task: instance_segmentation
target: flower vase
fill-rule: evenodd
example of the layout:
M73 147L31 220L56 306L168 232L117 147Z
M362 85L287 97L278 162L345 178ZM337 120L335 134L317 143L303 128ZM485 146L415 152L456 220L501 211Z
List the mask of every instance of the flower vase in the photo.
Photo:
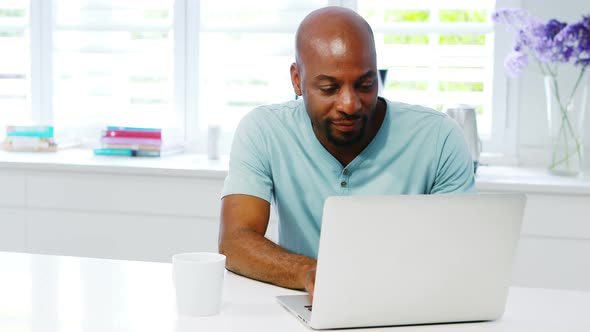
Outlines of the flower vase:
M562 87L554 76L545 76L544 80L546 96L547 115L551 140L551 148L550 163L548 168L550 173L557 175L570 176L579 176L582 174L584 147L583 146L583 139L584 117L587 110L590 85L590 75L586 74L582 71L576 81L571 83L567 90Z

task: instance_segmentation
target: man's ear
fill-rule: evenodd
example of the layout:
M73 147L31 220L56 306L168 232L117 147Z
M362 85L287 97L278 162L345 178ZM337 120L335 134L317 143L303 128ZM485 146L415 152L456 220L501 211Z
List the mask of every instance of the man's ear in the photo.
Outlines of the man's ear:
M299 69L296 63L292 63L291 67L290 68L291 79L294 91L297 96L302 96L301 83L301 78L300 74Z

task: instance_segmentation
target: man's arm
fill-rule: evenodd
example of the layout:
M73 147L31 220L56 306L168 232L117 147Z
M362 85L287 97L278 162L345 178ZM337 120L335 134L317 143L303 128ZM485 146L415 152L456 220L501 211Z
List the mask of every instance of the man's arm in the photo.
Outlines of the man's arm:
M305 289L313 293L313 282L315 278L316 259L291 253L266 238L265 235L269 220L270 210L270 204L265 200L254 196L235 194L226 196L222 199L221 218L219 241L219 252L227 256L226 265L227 269L245 276L284 287L296 289Z
M463 132L456 122L448 117L445 117L441 123L438 136L437 150L439 154L438 163L436 167L436 173L435 180L430 192L432 194L459 193L468 193L475 192L475 182L473 166L473 161L463 134Z

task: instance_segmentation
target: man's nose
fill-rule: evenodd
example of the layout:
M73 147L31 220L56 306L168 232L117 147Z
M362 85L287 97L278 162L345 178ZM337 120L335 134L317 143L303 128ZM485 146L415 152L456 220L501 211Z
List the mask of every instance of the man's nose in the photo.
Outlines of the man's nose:
M353 114L358 112L361 108L361 104L360 99L355 90L349 88L347 89L342 89L339 98L339 104L338 111L340 111L349 114Z

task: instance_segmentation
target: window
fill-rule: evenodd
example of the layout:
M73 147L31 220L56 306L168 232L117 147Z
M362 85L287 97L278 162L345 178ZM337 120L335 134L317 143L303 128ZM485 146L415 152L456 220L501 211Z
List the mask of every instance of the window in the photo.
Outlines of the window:
M492 131L492 101L494 60L493 35L493 26L489 16L494 9L494 0L458 1L415 0L410 2L402 1L358 1L358 10L369 22L374 30L378 54L379 67L388 71L383 94L390 99L415 104L422 104L441 111L451 106L459 104L467 104L476 107L479 133L483 140L490 140Z
M462 103L477 106L479 132L484 140L484 150L502 152L516 140L506 140L506 96L505 77L498 60L496 32L488 17L499 1L503 6L512 0L463 0L365 1L343 0L257 0L251 1L212 0L0 0L0 134L6 124L53 124L57 133L75 134L91 144L97 142L100 129L107 125L162 127L165 137L179 137L190 143L189 150L202 152L206 150L207 129L211 125L220 125L222 129L220 151L228 153L233 131L241 118L256 106L294 99L288 69L294 58L294 33L301 19L312 10L327 5L342 5L355 9L369 21L375 33L379 67L388 69L384 95L390 99L426 105L441 110L453 104Z
M30 51L31 38L30 27L30 11L29 0L14 0L10 1L0 1L0 124L2 128L11 123L31 122L31 90L30 86L31 78L30 70L31 66Z
M291 84L289 67L294 60L294 37L298 24L310 11L328 5L328 0L280 1L275 0L237 1L220 0L216 1L200 1L200 24L199 110L208 110L200 113L200 131L206 131L208 125L221 125L225 133L222 148L227 153L231 142L231 133L245 114L260 105L283 102L295 98Z
M54 0L52 10L52 87L53 122L63 130L87 130L89 135L110 124L141 127L161 127L169 129L178 129L184 125L176 113L175 105L174 0L116 0L90 0L86 1Z

